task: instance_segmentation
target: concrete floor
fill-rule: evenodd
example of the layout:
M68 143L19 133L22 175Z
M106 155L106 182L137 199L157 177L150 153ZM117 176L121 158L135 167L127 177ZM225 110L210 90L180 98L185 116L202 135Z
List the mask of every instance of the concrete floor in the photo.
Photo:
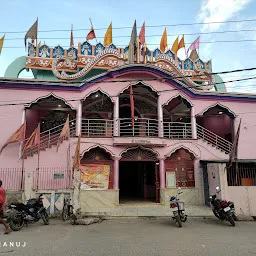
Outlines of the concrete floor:
M101 223L88 226L73 226L69 224L64 224L59 220L51 220L50 226L44 226L42 222L30 225L17 232L13 232L8 235L0 235L0 255L35 256L64 256L78 256L82 255L97 256L133 255L162 256L168 255L179 256L189 256L193 255L198 256L238 256L256 255L256 222L238 222L236 227L232 227L227 223L214 218L203 219L201 218L190 219L184 224L183 228L177 228L174 222L169 218L162 218L160 219L140 219L106 220ZM9 241L26 243L26 247L14 248L9 246L3 248L4 242L11 242ZM1 233L4 227L0 227Z

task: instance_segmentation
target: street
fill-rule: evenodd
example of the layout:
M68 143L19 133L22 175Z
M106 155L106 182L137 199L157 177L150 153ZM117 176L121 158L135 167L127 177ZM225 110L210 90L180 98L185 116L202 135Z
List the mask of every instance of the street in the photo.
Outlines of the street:
M3 227L1 226L1 234L0 255L7 255L28 256L33 255L40 256L87 255L91 256L110 255L155 255L180 255L185 256L190 255L201 256L248 255L256 255L256 245L255 241L256 229L256 222L238 222L236 227L232 227L226 222L222 222L217 219L212 218L204 219L189 219L183 226L183 228L177 228L174 222L170 219L165 218L163 219L130 219L106 220L101 223L88 226L73 226L69 224L63 224L60 220L52 219L49 226L44 226L42 222L29 225L18 232L13 232L8 235L3 236ZM11 247L9 242L20 242L20 247ZM7 248L5 243L3 242L7 242Z

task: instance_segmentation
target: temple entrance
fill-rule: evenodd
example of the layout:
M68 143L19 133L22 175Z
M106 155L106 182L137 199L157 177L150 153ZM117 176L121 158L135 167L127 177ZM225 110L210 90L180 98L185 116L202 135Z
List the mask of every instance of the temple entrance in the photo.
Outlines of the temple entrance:
M131 201L147 201L156 202L156 183L155 166L156 166L154 162L127 162L123 161L125 162L120 162L119 186L120 190L119 195L120 199L120 203L127 203Z
M119 195L120 203L146 202L159 203L159 178L158 161L156 155L149 149L139 147L128 150L122 154L122 159L120 160L119 173Z

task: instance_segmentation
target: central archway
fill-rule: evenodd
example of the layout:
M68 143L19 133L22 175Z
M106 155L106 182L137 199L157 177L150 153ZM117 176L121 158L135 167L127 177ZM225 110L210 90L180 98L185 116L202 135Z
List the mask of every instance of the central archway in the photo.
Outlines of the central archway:
M120 192L119 190L120 203L139 202L143 201L152 202L159 202L159 182L158 159L158 154L149 148L137 147L135 148L131 148L122 153L121 156L119 171L119 184Z

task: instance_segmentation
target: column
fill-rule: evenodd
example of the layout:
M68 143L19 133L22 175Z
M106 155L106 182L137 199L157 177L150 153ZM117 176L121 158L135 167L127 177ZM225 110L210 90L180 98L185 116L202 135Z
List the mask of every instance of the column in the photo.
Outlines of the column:
M158 137L162 138L164 137L163 130L163 110L160 99L160 94L158 97Z
M197 130L196 123L196 119L194 111L194 106L192 106L191 109L191 125L192 135L192 139L197 139Z
M113 189L118 190L119 188L119 159L120 161L121 157L114 157L114 176Z
M227 173L226 164L218 164L219 177L220 183L220 187L221 191L220 195L222 199L228 200L229 197L228 192L228 188Z
M82 109L83 103L82 99L79 103L79 104L76 115L76 136L77 136L81 135L82 119Z
M194 160L194 172L195 188L198 192L195 199L196 203L197 204L201 205L204 204L204 187L203 174L203 170L200 165L200 159L196 158Z
M165 184L165 163L163 158L160 158L159 161L159 168L160 184L160 189L164 189L166 187Z
M119 97L115 97L114 106L114 124L113 126L114 130L114 137L118 137L119 135Z

